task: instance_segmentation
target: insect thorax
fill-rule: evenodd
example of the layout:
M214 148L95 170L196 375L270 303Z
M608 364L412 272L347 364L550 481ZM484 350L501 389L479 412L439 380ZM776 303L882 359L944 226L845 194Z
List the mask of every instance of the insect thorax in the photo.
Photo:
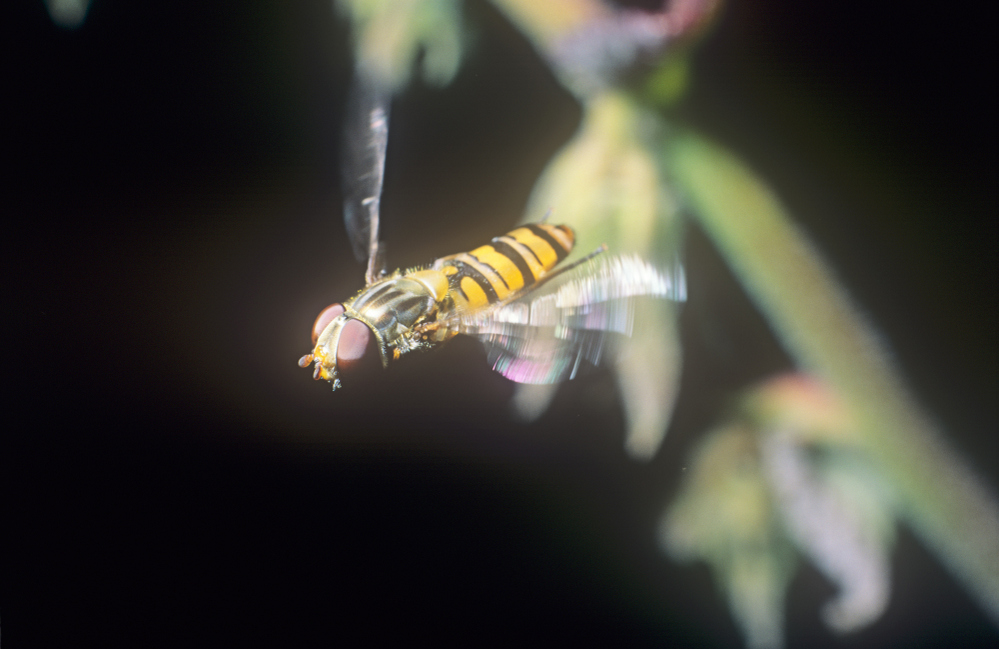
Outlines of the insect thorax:
M351 316L361 320L371 328L386 360L412 350L427 347L439 341L440 335L429 335L424 329L435 322L438 313L448 300L447 279L442 273L432 270L421 270L389 278L372 284L345 305Z

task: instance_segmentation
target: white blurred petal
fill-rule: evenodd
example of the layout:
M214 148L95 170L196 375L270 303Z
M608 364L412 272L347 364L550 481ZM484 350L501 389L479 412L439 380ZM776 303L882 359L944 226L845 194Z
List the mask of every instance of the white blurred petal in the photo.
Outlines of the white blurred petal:
M887 606L890 593L889 549L884 532L890 514L873 502L868 490L858 487L856 480L840 472L830 476L818 471L805 449L786 432L776 432L765 436L761 444L762 459L767 476L773 487L776 502L788 534L824 575L840 587L839 595L824 607L823 616L827 626L839 632L847 632L866 626L878 618Z

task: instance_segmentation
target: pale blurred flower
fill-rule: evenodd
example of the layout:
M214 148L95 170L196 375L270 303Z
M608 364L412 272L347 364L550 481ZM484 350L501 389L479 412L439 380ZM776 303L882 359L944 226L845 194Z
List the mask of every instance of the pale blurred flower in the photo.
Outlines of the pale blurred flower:
M792 546L841 590L822 612L826 625L838 632L852 631L871 623L884 612L890 593L889 557L894 535L894 499L872 466L858 451L852 425L843 408L823 386L798 374L771 381L748 393L730 422L708 434L693 457L691 470L679 496L664 518L661 537L665 550L678 560L704 559L712 568L751 647L781 647L782 604L793 567L789 551Z
M576 229L577 245L574 255L578 257L605 243L613 254L634 254L670 272L683 286L683 270L678 258L682 230L678 207L657 159L664 128L657 115L647 112L622 93L607 92L591 98L584 106L585 114L578 133L551 162L535 186L526 214L543 214L550 208L557 211L558 219ZM627 423L626 448L636 458L648 459L655 454L667 429L677 395L682 362L677 326L677 304L663 300L643 300L636 304L634 332L620 346L612 365L623 401ZM552 396L553 389L519 386L515 406L524 417L541 414Z

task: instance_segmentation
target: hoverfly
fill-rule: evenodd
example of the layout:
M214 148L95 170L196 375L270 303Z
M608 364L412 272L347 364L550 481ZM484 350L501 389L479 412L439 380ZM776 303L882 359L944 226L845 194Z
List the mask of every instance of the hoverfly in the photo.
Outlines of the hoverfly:
M359 73L348 104L344 155L345 223L357 258L367 262L366 286L352 298L324 309L316 319L312 332L313 350L298 361L302 368L314 363L314 378L330 381L335 391L356 366L380 361L383 368L410 351L434 349L459 333L474 336L485 343L493 369L519 383L554 383L574 377L585 366L596 366L604 354L605 343L614 334L631 335L633 299L642 296L678 300L686 298L683 271L678 263L666 273L635 257L603 255L606 245L574 263L558 267L574 248L575 234L569 226L540 223L522 226L470 252L443 257L422 268L385 273L379 236L379 211L388 133L388 104L383 94L371 87Z

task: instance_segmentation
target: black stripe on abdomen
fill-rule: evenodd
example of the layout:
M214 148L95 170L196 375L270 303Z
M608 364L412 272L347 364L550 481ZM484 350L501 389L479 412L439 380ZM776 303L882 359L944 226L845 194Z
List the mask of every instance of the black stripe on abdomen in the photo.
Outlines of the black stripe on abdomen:
M456 268L457 272L448 276L450 289L457 290L467 301L469 298L460 287L461 278L468 277L477 283L486 296L489 303L494 303L499 299L492 285L483 274L470 265L460 260L454 259L449 259L446 264Z
M534 275L529 265L520 252L515 248L498 237L491 240L491 245L496 252L506 257L515 265L522 275L525 287L534 283L538 279Z
M549 243L556 255L557 259L556 263L560 262L568 255L568 251L563 246L563 245L554 238L544 229L535 224L530 224L523 226L529 229L533 234Z
M494 267L490 264L477 257L471 253L467 253L470 257L487 269L496 275L506 288L509 290L509 285L506 280L500 272Z

